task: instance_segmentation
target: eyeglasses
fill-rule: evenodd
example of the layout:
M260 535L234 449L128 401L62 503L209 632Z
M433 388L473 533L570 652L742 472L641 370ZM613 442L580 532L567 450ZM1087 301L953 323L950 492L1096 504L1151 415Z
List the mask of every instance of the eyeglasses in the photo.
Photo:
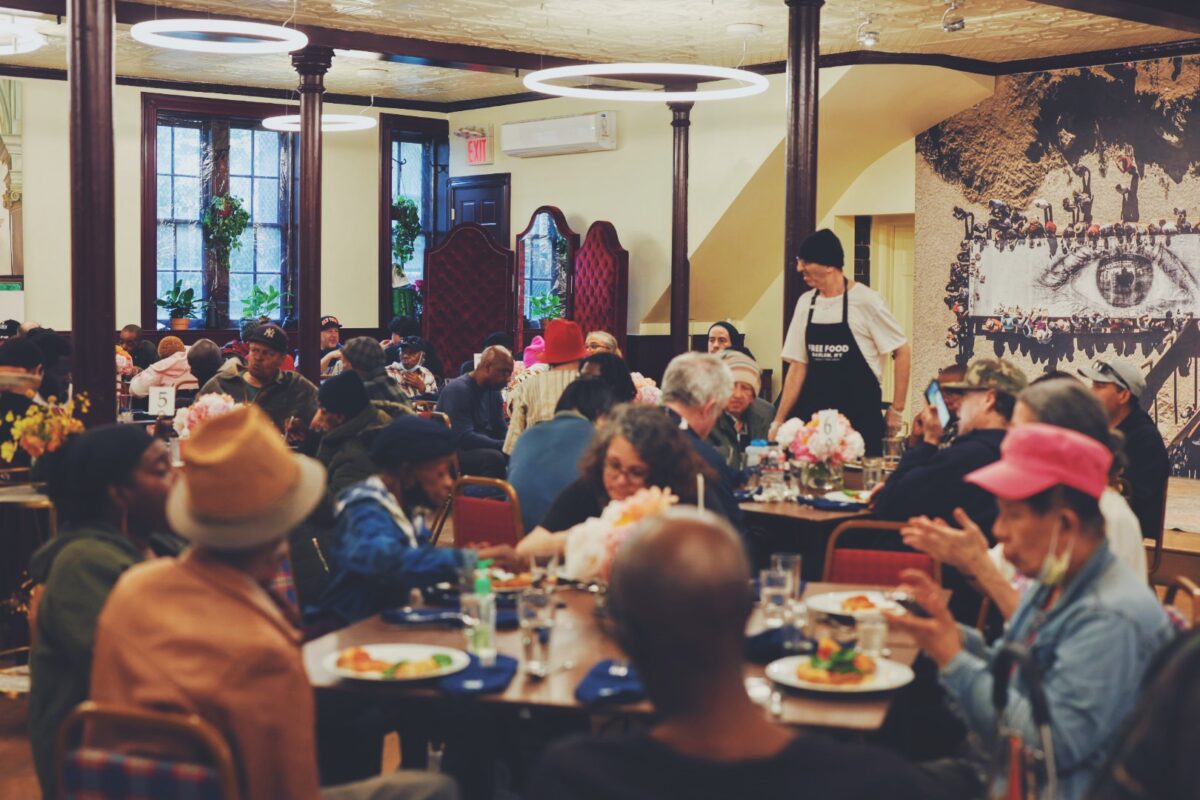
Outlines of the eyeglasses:
M1128 391L1132 392L1131 388L1127 383L1116 371L1113 367L1103 360L1096 360L1092 366L1094 370L1102 375L1111 377L1119 386Z
M605 460L604 465L605 471L609 472L615 476L619 476L633 483L645 483L649 476L649 471L641 467L623 467L620 461L611 458Z

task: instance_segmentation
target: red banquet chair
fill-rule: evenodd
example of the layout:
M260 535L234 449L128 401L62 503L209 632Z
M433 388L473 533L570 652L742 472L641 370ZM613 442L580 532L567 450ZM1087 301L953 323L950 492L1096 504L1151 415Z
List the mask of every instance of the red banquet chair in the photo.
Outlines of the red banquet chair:
M834 530L828 542L824 566L823 581L833 583L879 585L895 585L901 583L900 573L906 569L915 569L929 574L937 583L941 583L941 564L927 555L908 548L903 550L863 549L838 547L838 541L843 534L852 531L870 531L899 534L903 523L853 520L843 523Z
M515 546L524 535L519 499L510 483L503 480L469 476L463 476L456 481L452 493L452 514L455 546L460 547L485 542L495 546L504 545ZM465 493L470 486L490 490L491 497ZM493 496L500 494L503 499Z

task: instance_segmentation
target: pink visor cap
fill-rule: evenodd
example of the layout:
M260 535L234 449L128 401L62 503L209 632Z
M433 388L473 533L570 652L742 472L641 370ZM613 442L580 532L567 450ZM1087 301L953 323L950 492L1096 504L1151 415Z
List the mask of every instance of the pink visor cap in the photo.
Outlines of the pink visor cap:
M1001 447L1001 460L968 474L964 479L1005 500L1023 500L1059 485L1074 488L1098 500L1106 488L1113 457L1109 449L1093 439L1075 431L1043 424L1029 424L1012 429L1006 436Z

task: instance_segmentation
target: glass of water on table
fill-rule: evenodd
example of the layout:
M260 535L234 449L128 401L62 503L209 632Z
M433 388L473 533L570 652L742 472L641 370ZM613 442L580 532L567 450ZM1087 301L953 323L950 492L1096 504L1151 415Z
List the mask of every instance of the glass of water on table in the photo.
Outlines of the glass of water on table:
M759 589L764 623L769 628L778 628L784 624L787 610L793 594L792 577L792 572L778 569L766 569L759 572Z
M526 674L538 679L546 677L550 669L549 651L555 611L554 601L550 588L532 587L523 591L518 595L517 612L524 654L524 670Z

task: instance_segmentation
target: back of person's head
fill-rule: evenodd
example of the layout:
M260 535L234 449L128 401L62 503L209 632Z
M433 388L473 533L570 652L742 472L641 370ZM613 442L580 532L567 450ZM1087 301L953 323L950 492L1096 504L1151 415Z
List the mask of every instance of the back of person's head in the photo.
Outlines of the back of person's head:
M597 377L608 385L617 403L631 402L637 394L628 366L622 358L614 353L604 352L598 352L589 356L582 361L580 367L581 374L591 374L591 370L598 370Z
M166 336L161 339L157 348L157 355L160 360L168 357L176 353L185 351L186 348L182 340L176 336Z
M14 367L29 372L35 372L38 368L43 366L43 355L41 350L26 337L17 337L8 339L0 343L0 367Z
M362 378L356 371L347 370L322 382L318 392L318 404L324 411L349 419L355 417L367 409L370 403Z
M136 338L141 336L142 332L141 327L136 324L130 323L122 327L122 332L132 334Z
M155 441L142 426L122 425L104 425L70 437L64 446L50 455L48 492L62 523L68 525L80 525L109 520L114 502L109 487L132 485L134 471L144 453Z
M594 423L600 418L608 415L615 402L611 388L602 379L582 377L571 382L563 392L555 408L555 412L572 411L580 414Z
M37 328L26 334L26 338L38 348L42 355L44 375L40 393L44 397L65 398L67 392L70 368L69 361L72 351L69 341L51 328Z
M512 352L514 349L514 339L512 335L506 332L501 331L497 331L491 333L484 338L481 350L493 346L501 346Z
M220 347L212 339L203 338L194 343L187 353L187 359L190 370L199 383L201 387L219 371L224 361Z
M417 320L411 317L403 316L397 316L390 321L388 327L389 333L396 336L404 337L417 335L421 335L421 323Z
M710 513L682 506L641 524L619 548L613 562L607 602L622 647L635 663L658 711L666 715L699 711L716 681L741 681L743 635L753 602L749 588L750 570L741 540L728 523Z
M669 364L663 378L662 387L663 403L676 402L688 408L701 408L710 402L716 403L718 410L722 408L732 393L733 385L732 375L728 368L718 356L706 353L690 352L675 357Z
M1092 392L1078 380L1070 376L1036 381L1019 395L1018 402L1028 408L1038 422L1075 431L1094 439L1108 448L1114 455L1110 478L1115 478L1124 465L1123 446L1123 435L1109 427L1109 421L1103 406Z

